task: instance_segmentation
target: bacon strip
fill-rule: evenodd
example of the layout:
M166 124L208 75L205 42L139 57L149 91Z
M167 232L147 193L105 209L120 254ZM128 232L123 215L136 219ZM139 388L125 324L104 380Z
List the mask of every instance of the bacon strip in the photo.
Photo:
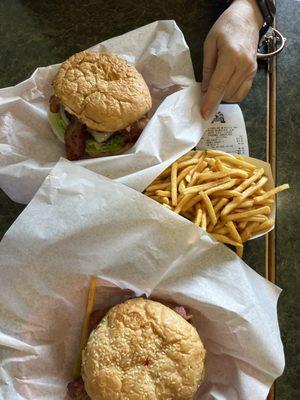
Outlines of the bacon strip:
M70 399L75 400L90 400L90 398L86 392L82 378L80 376L80 378L69 383L67 387L67 392Z
M58 97L54 95L53 94L50 98L49 102L50 110L52 113L56 113L59 112L60 106L60 101Z
M85 145L87 134L85 126L81 124L77 118L74 118L67 127L65 133L65 147L66 155L69 160L77 160L83 157L85 153Z
M140 119L136 121L128 127L129 129L128 133L126 134L132 142L136 142L139 137L143 131L149 121L149 118L145 116Z
M188 314L187 313L186 309L182 306L171 306L173 307L169 307L171 308L178 314L185 319L185 320L190 321L192 317L192 315Z

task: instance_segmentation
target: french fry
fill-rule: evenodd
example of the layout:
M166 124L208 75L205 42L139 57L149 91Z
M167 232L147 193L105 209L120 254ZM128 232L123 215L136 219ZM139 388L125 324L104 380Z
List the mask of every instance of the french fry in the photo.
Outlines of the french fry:
M186 179L188 183L191 183L192 179L193 176L195 172L199 171L200 173L207 165L207 163L203 163L204 155L205 154L200 154L199 158L198 159L198 164L195 165L193 169L192 168L188 174L187 174L185 179ZM201 153L203 152L199 152L197 153Z
M193 158L191 159L179 162L178 165L178 170L185 167L192 165L198 164L199 161L198 158Z
M147 188L147 191L152 192L150 191L162 190L166 189L170 184L170 182L166 183L158 183L151 185Z
M174 212L179 214L185 204L195 196L196 195L192 193L187 195L182 197L182 198L178 203L175 209L174 208Z
M239 167L243 167L246 169L251 170L251 171L256 169L256 166L247 162L236 158L228 157L228 155L224 156L219 156L218 158L223 161L223 160L231 164L235 165Z
M251 208L253 206L254 202L253 200L247 200L239 204L239 208Z
M224 221L220 220L215 226L214 229L217 230L222 228L226 226L225 225Z
M260 225L260 222L254 221L250 221L249 223L248 221L245 229L244 232L241 232L240 235L243 241L245 241L249 239L249 238L257 227ZM245 235L246 239L246 240L243 239Z
M80 344L80 350L74 366L73 373L73 378L76 379L80 377L81 373L81 357L82 351L84 348L87 342L89 335L89 330L90 316L93 310L94 301L96 289L96 285L97 279L94 275L90 279L89 289L86 310L84 317L82 328Z
M216 171L217 169L215 163L216 165L216 161L214 159L206 157L205 159L204 157L204 162L205 160L210 167L212 171Z
M226 227L227 227L229 232L231 236L236 242L241 243L242 243L242 240L233 222L231 221L230 221L226 223Z
M267 220L266 220L259 225L255 227L252 231L252 233L258 233L269 229L274 226L275 221L273 219L269 219Z
M190 158L195 158L194 154L195 156L195 150L191 150L186 154L190 156ZM203 151L199 150L197 151L201 152Z
M229 201L229 200L225 198L221 199L220 199L214 208L216 214L223 206L225 206Z
M171 193L172 205L175 206L177 205L177 169L177 162L175 162L172 164L171 171Z
M216 159L216 166L219 171L225 171L225 167L222 162L218 159Z
M237 208L233 211L236 213L241 213L245 211L245 209L241 208Z
M241 221L243 222L239 222L238 227L238 229L242 231L246 228L247 224L247 221Z
M256 191L256 195L262 195L266 193L266 192L262 187L261 189L259 189Z
M193 155L191 152L189 152L187 153L181 157L180 158L179 160L182 161L187 160L195 157Z
M196 172L193 172L192 176L191 174L191 179L189 183L188 181L187 187L189 187L194 186L197 182L198 176L200 173L199 174L196 170ZM190 172L189 175L191 172L190 170Z
M171 197L171 192L169 191L158 190L154 193L158 196L167 197Z
M213 225L214 225L217 223L217 219L216 216L215 211L208 196L205 192L201 192L200 195L202 198L204 202L208 213L210 217L210 219Z
M242 195L242 194L234 190L221 190L213 193L213 196L218 197L228 198L237 197L241 197Z
M199 162L199 164L194 167L190 172L191 176L194 177L192 176L196 173L194 172L198 172L200 173L206 168L208 164L202 159L200 159Z
M231 239L224 235L213 233L212 232L212 236L217 240L223 243L232 245L238 247L242 247L242 244L235 241Z
M162 200L165 198L161 196L152 196L152 199L157 201L158 202L162 204L166 202Z
M280 192L289 188L289 186L288 184L284 184L282 185L277 187L269 191L262 195L255 197L254 198L254 204L260 204L264 203L265 200L274 195Z
M244 242L246 241L251 237L252 233L259 224L258 222L251 222L249 223L248 223L245 229L241 232L240 236L242 240L242 242Z
M206 190L207 195L210 195L217 191L229 189L233 187L236 183L237 180L235 179L225 178L223 179L224 183L222 183L222 180L216 181L214 182L219 182L219 184L212 187Z
M200 185L192 186L188 187L183 190L183 194L195 193L199 193L201 191L205 191L208 189L213 188L213 187L222 185L224 183L228 182L230 178L224 178L222 179L206 183Z
M247 211L240 213L230 214L225 216L224 219L224 220L228 221L233 220L247 219L245 218L251 217L258 214L270 214L271 212L271 211L270 207L266 206L262 207L248 211Z
M162 203L169 205L170 203L169 198L167 197L161 197L162 201Z
M251 216L247 218L244 218L240 220L241 222L245 221L248 222L264 222L269 219L268 218L268 217L264 215L253 215L255 216Z
M201 228L205 230L206 232L207 226L207 218L206 211L204 210L202 210L201 226Z
M206 170L204 170L199 177L199 182L201 182L209 180L213 180L223 178L229 175L229 174L230 173L221 171L217 172L211 172L213 171L203 172Z
M182 205L182 211L186 211L190 209L195 205L201 201L202 200L202 196L199 194L200 195L196 195L191 198L183 207Z
M236 253L241 259L243 256L243 254L244 246L240 246L242 247L236 247Z
M185 185L184 180L183 180L179 183L178 187L178 191L179 193L183 193L183 189L184 190L186 186Z
M178 203L186 196L182 193L178 193L177 202Z
M225 171L229 172L231 177L234 177L246 179L249 177L249 172L245 171L241 169L235 169L226 167L223 163L223 171Z
M191 182L191 173L192 169L185 177L184 179L185 179L188 184Z
M194 158L198 158L199 163L201 158L203 159L204 157L203 151L201 150L197 150L199 151L195 151L193 157Z
M194 222L197 226L200 226L200 224L202 220L202 209L200 208L198 208L196 212L196 216Z
M160 202L160 197L159 196L151 195L152 196L147 196L149 197L153 200L158 201L156 202Z
M207 227L207 231L210 232L212 232L216 230L216 224L215 224L211 221L210 221ZM219 224L218 229L220 229L224 227L224 226L223 222L222 224ZM220 217L219 213L215 213L216 215L217 222L219 219L219 215Z
M192 166L188 166L185 168L178 174L177 179L177 185L181 184L180 183L191 170L193 168L193 164Z
M219 150L215 150L209 149L210 150L206 150L206 154L211 157L215 157L224 156L235 159L235 156L234 156L230 154Z
M144 194L148 197L156 196L155 192L151 191L151 192L146 190L145 192L144 190Z
M228 227L223 227L218 229L214 229L213 228L212 233L216 234L227 235L229 232L227 228Z
M265 205L270 205L274 204L275 200L273 199L268 199L270 198L266 199L263 203Z

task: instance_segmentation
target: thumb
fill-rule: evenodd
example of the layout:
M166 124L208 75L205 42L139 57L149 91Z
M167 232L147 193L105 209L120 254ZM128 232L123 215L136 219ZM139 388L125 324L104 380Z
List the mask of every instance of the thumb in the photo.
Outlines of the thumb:
M206 40L204 44L204 55L203 68L202 81L201 88L202 92L206 92L208 88L211 77L212 76L216 66L217 56L217 49L215 40L210 39L206 39Z

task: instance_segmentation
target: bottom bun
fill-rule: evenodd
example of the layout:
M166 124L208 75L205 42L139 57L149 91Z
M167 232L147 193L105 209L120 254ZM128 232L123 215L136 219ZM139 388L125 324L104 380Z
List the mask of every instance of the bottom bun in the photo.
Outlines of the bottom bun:
M86 347L82 355L82 375L86 391L92 400L113 400L117 399L138 400L193 400L203 379L204 370L205 352L202 342L196 330L192 325L170 308L158 302L141 298L126 301L110 309L98 326L91 334Z

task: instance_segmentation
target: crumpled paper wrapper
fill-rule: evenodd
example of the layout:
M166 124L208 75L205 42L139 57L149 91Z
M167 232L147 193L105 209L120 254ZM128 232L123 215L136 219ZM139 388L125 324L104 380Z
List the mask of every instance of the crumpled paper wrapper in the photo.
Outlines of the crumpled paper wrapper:
M202 126L205 122L201 119L199 101L200 89L195 89L192 97L189 91L177 93L170 97L167 102L160 104L167 96L195 83L193 68L188 47L182 33L174 21L158 21L96 45L89 50L102 51L109 51L125 59L136 67L142 74L150 89L153 100L152 113L156 112L134 147L125 154L117 156L84 160L76 162L78 164L112 179L118 179L138 190L143 190L157 174L175 159L197 145L203 132ZM51 83L59 67L59 64L46 67L38 68L29 79L13 87L0 89L0 187L12 200L22 203L28 203L43 181L60 157L65 156L64 145L55 138L48 122L47 113L52 92Z
M80 334L86 301L88 278L93 275L124 288L132 289L138 295L145 294L182 304L192 311L195 324L207 350L207 368L206 379L198 395L200 400L264 400L272 383L284 370L284 357L277 319L276 307L280 289L261 277L225 246L215 241L193 224L131 188L105 178L66 160L61 160L51 172L31 202L8 231L0 244L1 282L0 298L1 342L0 397L8 400L50 398L63 399L79 347Z

